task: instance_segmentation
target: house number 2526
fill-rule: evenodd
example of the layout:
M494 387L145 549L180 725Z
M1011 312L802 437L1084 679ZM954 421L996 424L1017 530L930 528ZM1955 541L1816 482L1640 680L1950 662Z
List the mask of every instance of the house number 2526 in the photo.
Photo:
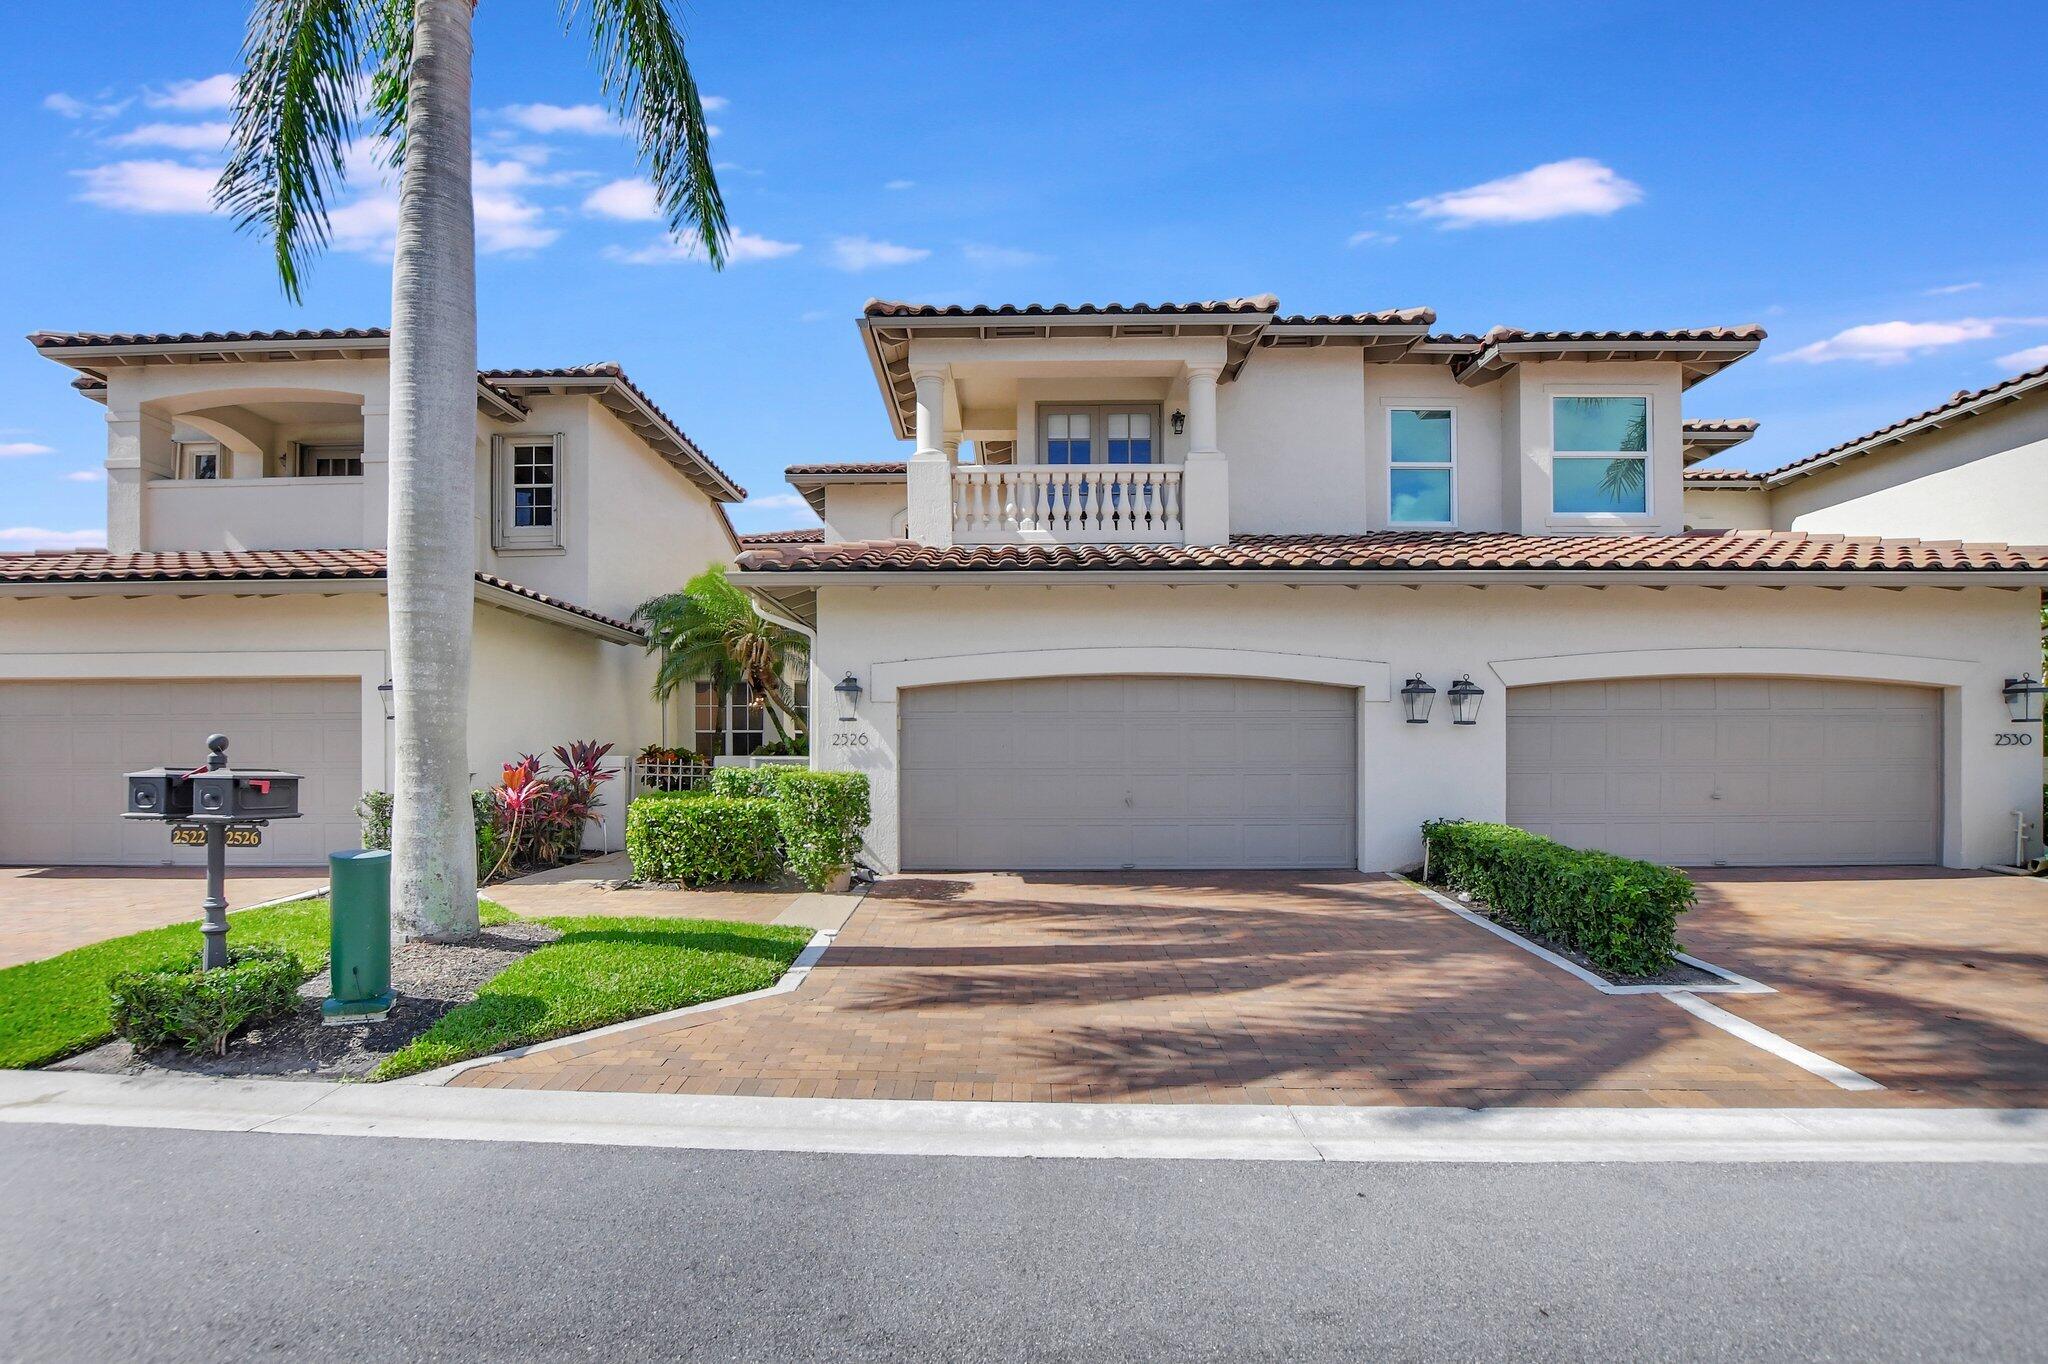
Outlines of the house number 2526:
M2029 732L1997 732L1995 736L1995 747L2030 746L2033 742L2033 735Z
M832 735L832 747L864 747L870 744L870 735L865 732L837 732Z

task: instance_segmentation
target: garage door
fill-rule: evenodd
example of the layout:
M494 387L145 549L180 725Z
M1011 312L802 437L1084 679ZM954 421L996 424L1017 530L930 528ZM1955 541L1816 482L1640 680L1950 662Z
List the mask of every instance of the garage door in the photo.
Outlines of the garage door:
M203 849L171 849L163 825L122 820L123 772L165 764L197 765L206 758L205 739L215 731L231 737L230 761L299 772L303 818L267 826L262 848L232 852L232 864L311 865L323 863L329 851L360 846L359 827L351 810L361 791L359 683L353 681L194 680L169 682L0 682L0 864L121 864L202 863Z
M1812 865L1935 862L1939 856L1940 694L1930 689L1847 682L1760 678L1679 678L1565 684L1511 689L1508 696L1508 821L1565 842L1678 865Z
M1356 694L1344 689L1260 680L1101 677L976 684L911 690L902 693L900 758L903 864L910 869L1068 869L1283 867L1350 867L1356 865Z

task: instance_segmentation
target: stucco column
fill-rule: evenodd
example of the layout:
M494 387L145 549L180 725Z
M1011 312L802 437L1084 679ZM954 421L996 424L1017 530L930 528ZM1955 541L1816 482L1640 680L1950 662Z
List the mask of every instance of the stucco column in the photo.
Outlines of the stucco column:
M1227 461L1217 444L1217 388L1220 366L1190 366L1187 376L1187 408L1190 443L1182 476L1182 518L1186 544L1219 547L1229 540L1229 486Z
M363 516L361 545L365 548L380 549L387 545L389 510L389 408L366 401L362 408L363 440Z
M944 368L933 366L912 368L916 397L916 448L907 470L907 533L914 542L947 548L953 544L952 509L952 483L953 461L944 445Z
M152 479L175 477L176 458L172 424L167 418L137 409L108 411L107 492L107 533L109 550L118 553L134 553L149 547L144 485Z

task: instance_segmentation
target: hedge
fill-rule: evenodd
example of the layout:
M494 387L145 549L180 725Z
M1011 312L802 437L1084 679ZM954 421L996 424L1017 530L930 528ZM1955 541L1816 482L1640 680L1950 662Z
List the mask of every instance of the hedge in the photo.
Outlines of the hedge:
M773 799L778 796L781 778L786 771L795 770L780 764L761 767L747 767L729 766L714 768L710 778L710 789L713 794L723 797Z
M224 1054L228 1039L247 1026L290 1013L296 1007L298 987L307 975L299 959L287 949L262 945L230 950L228 966L203 972L198 954L178 966L120 972L109 978L112 1029L140 1053L173 1041L190 1051Z
M636 880L677 881L690 886L773 880L780 872L776 803L768 799L713 795L640 797L628 805L626 846Z
M1495 917L1528 932L1579 951L1603 970L1622 975L1651 976L1670 969L1680 948L1675 935L1676 918L1693 906L1697 894L1690 878L1676 869L1596 851L1578 850L1510 825L1433 820L1423 826L1430 880L1471 896Z
M852 868L870 817L869 780L865 773L823 772L785 767L779 775L776 811L787 865L814 891L821 891Z

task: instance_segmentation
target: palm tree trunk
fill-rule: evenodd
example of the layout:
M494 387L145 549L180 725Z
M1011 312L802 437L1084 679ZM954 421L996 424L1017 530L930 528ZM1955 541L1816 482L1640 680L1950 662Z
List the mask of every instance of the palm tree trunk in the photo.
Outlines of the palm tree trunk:
M418 0L393 286L390 380L389 616L396 709L396 756L393 829L394 915L414 935L434 939L465 938L478 933L475 853L467 736L474 592L476 308L471 160L472 0Z

